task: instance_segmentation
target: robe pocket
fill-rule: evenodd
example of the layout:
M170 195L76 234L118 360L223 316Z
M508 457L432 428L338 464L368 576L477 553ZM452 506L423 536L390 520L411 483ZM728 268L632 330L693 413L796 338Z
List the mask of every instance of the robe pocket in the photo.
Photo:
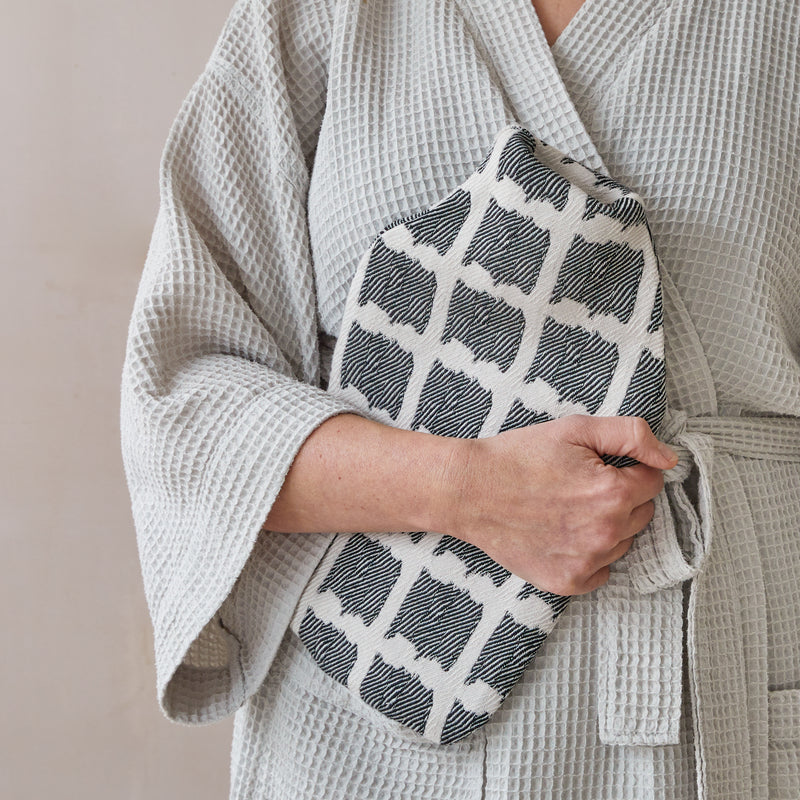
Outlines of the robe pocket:
M768 697L769 719L769 800L798 800L800 796L800 689L770 691Z

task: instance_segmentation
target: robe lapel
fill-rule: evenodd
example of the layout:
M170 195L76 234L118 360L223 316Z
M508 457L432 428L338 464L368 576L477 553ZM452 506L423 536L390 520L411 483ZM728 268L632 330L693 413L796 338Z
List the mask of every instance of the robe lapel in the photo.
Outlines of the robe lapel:
M670 7L675 0L640 0L634 4L626 0L586 0L550 49L531 0L457 0L485 47L515 119L545 141L591 167L610 174L580 114L591 115L589 100L601 95L604 83L612 79L619 65L643 39L647 32Z
M475 33L483 42L516 120L538 137L592 168L605 170L604 164L581 119L562 79L530 0L513 0L499 3L495 0L457 0L474 27ZM568 27L580 24L581 8Z
M604 102L604 88L616 78L621 67L635 49L642 45L651 28L668 12L677 0L639 0L635 2L621 2L617 0L586 0L576 15L551 48L553 59L561 78L579 114L587 113L584 117L584 123L592 111L591 105Z

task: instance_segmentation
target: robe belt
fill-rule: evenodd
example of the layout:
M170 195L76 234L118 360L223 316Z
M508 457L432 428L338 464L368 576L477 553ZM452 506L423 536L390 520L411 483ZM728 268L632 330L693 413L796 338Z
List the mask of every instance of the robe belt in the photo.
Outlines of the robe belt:
M598 668L598 715L600 740L609 745L656 745L679 744L683 670L683 583L699 573L712 541L712 472L714 451L743 457L800 462L800 419L792 417L688 417L684 412L671 412L659 435L679 453L679 465L665 474L665 489L656 499L656 513L650 525L636 537L635 543L623 559L613 564L609 582L597 592L599 657Z

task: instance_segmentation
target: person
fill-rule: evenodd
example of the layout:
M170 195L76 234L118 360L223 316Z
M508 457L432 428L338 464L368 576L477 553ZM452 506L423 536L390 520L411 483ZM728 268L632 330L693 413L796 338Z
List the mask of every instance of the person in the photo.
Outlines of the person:
M122 385L122 442L146 592L154 627L159 704L169 718L197 725L235 713L231 766L231 798L660 798L795 798L800 795L800 583L800 208L797 127L800 15L793 4L678 0L590 0L560 4L508 0L239 0L169 135L161 166L161 203L131 322ZM663 273L670 429L664 437L681 454L685 494L667 491L671 513L639 565L649 584L633 586L625 554L647 523L674 457L637 419L567 418L477 441L454 440L377 425L326 389L331 355L354 267L376 233L389 222L433 205L477 167L500 127L516 121L553 146L635 189L644 199ZM541 588L577 595L523 678L488 725L457 744L440 747L399 730L318 669L288 626L298 600L334 531L439 530L466 539ZM598 461L602 452L632 455L642 464L619 471Z

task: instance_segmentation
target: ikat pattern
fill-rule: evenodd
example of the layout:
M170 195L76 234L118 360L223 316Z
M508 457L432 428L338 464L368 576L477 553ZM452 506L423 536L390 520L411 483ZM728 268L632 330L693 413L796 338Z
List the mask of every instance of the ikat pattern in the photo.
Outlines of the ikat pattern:
M661 295L658 265L641 200L625 187L567 157L516 125L501 130L488 157L465 183L432 208L389 226L379 234L359 265L349 294L328 388L383 423L448 436L475 438L576 413L642 415L656 432L666 411ZM415 532L341 535L334 540L303 595L292 625L320 667L379 712L434 742L456 742L487 721L534 658L569 600L526 584L474 546L445 535Z

